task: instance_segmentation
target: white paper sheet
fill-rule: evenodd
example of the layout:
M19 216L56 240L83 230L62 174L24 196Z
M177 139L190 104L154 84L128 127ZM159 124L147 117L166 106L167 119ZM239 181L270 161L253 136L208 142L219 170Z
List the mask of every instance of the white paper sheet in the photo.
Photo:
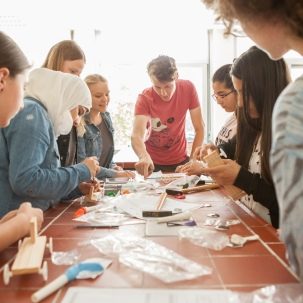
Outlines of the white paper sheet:
M157 204L158 204L160 195L154 194L156 195L150 195L142 193L132 193L134 194L123 195L115 198L113 202L115 206L127 213L137 218L144 219L142 215L142 211L152 211L156 210ZM174 199L167 197L163 206L160 210L168 210L174 213L183 212L189 210L197 209L201 203L197 204L185 202L184 200L180 200Z
M101 303L99 302L114 303L120 302L127 303L151 303L155 302L166 303L219 303L226 303L230 302L231 297L235 296L231 291L225 290L210 290L178 289L136 289L114 288L110 289L106 288L71 287L68 290L62 302L63 303Z

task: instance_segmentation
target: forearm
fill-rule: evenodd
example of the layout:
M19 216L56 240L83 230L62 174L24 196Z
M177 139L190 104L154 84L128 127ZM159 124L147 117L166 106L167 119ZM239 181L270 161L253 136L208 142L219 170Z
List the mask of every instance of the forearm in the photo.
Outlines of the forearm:
M193 154L197 147L201 146L203 142L204 138L204 132L202 129L201 131L197 131L195 134L195 135L192 145L190 157L191 159L193 158Z
M59 200L68 195L72 191L81 183L90 179L90 173L85 164L81 163L70 167L63 167L51 169L38 169L34 167L32 169L25 172L16 172L10 174L10 183L14 192L20 196L25 196L31 198Z
M99 179L112 178L116 177L117 171L116 171L113 169L109 169L104 167L100 167L100 170L96 177Z
M1 251L18 240L26 235L29 231L29 223L27 217L23 214L19 214L15 216L14 216L10 219L0 224L0 251Z
M143 139L136 136L132 136L131 140L132 146L132 147L134 151L140 160L141 159L145 157L150 157L146 149L145 143L144 143Z

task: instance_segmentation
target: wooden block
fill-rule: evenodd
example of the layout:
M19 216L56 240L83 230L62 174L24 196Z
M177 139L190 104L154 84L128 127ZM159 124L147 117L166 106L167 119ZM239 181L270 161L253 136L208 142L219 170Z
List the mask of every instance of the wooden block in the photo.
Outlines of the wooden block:
M94 188L95 187L91 186L90 189L88 197L90 200L93 200Z
M244 191L237 187L232 185L225 185L223 188L227 195L234 200L238 200L239 199L246 194ZM218 151L215 150L208 155L203 158L203 159L208 165L208 167L213 167L224 164L223 163L223 161L220 156L218 152Z
M33 217L30 222L30 234L31 242L34 243L35 243L36 240L38 235L37 222L37 218L35 217Z
M87 203L98 203L98 198L99 192L94 192L94 188L92 185L90 188L89 194L87 194L84 198L84 202Z
M13 275L18 275L22 274L35 273L39 272L42 262L45 248L46 244L46 236L38 236L33 244L30 237L25 237L20 247L13 265L11 270Z

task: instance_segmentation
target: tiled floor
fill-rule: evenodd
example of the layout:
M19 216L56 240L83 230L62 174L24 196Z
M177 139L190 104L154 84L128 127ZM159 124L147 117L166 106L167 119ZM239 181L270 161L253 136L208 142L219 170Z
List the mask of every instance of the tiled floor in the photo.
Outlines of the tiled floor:
M113 263L100 278L93 280L84 280L72 282L69 286L107 287L162 288L221 289L228 289L236 291L251 291L270 284L297 283L297 280L288 267L284 254L286 249L279 239L276 230L244 208L224 198L219 191L213 191L201 195L201 199L212 204L212 209L200 209L196 214L201 224L209 212L217 212L222 219L240 219L240 224L233 226L226 233L230 235L236 233L245 236L255 234L260 235L260 240L250 242L241 248L232 248L228 247L220 251L216 251L197 246L184 239L180 240L176 237L149 237L148 239L168 248L189 259L212 269L213 274L191 280L167 284L147 274L125 266L118 262L117 258L113 258ZM109 229L79 228L75 227L76 223L72 219L74 213L80 205L76 202L74 205L60 204L45 213L44 232L48 237L53 237L54 251L68 251L76 248L80 255L80 259L99 256L99 252L88 243L90 239L106 236L114 230ZM2 279L0 279L0 302L29 302L30 295L45 284L39 274L12 277L11 282L7 287L3 285ZM49 253L45 253L45 258L48 262L49 268L49 282L64 272L67 266L58 266L52 264ZM18 246L14 245L0 254L0 266L2 267L17 251ZM125 226L122 230L135 232L139 235L144 235L144 224L133 226ZM67 288L65 288L58 295L59 299L54 301L59 303ZM53 302L56 295L52 295L43 302Z

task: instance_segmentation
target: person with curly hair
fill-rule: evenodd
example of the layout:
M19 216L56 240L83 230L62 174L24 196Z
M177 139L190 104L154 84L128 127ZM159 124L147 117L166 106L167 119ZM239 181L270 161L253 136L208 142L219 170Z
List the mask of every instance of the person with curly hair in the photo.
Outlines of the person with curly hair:
M300 76L283 91L277 100L272 119L272 142L270 156L270 166L280 209L280 227L281 237L286 245L289 262L296 273L303 282L303 231L302 227L303 207L303 191L302 187L303 181L303 93L303 76ZM202 0L208 7L214 10L220 20L226 24L227 33L231 33L235 22L239 22L245 33L262 49L273 59L277 60L290 50L294 50L303 56L303 2L294 0Z

